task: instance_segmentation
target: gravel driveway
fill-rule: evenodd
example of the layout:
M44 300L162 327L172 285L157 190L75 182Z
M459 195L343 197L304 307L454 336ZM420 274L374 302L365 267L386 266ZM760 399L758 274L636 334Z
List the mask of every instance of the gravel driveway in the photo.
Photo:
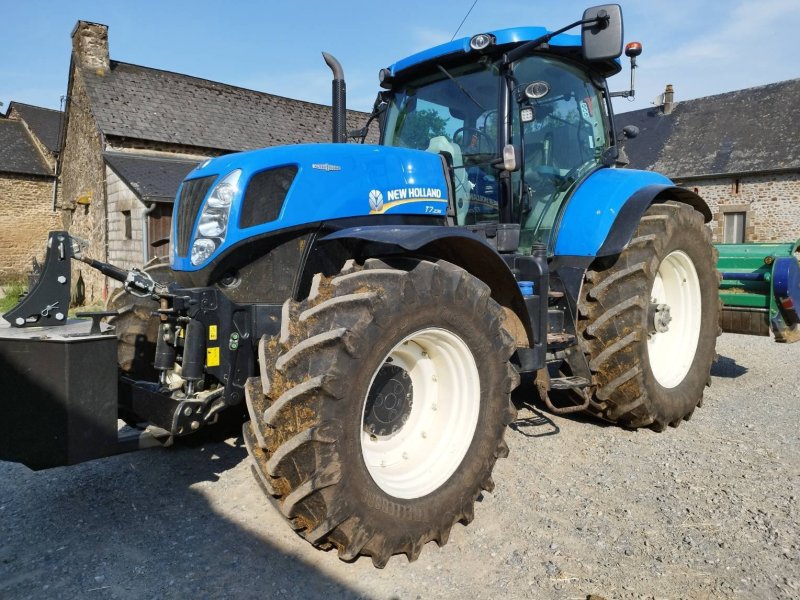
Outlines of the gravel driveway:
M197 448L157 449L36 473L16 464L0 463L0 598L317 598L534 598L583 599L592 594L604 598L800 598L800 526L797 522L800 490L800 387L798 383L800 345L777 345L769 339L725 334L719 339L717 360L704 404L691 421L660 434L609 427L590 419L553 417L536 405L524 407L507 438L512 453L495 468L496 490L477 505L475 521L468 527L456 526L445 548L429 544L415 564L395 556L384 570L374 570L369 557L350 564L340 562L334 553L316 550L294 534L262 496L244 461L246 453L238 438ZM528 400L523 389L517 401Z

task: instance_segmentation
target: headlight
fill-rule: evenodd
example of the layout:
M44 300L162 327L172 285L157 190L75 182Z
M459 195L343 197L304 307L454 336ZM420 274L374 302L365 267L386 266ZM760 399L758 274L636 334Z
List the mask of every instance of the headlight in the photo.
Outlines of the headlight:
M217 248L215 241L211 239L204 239L202 238L195 241L191 249L191 261L194 266L198 265L208 260Z
M486 34L479 34L472 37L470 41L470 47L474 50L480 51L485 49L496 42L496 37L492 34L484 33Z
M226 236L231 206L238 191L238 185L242 170L237 169L225 176L211 191L206 200L198 221L196 238L191 249L191 263L197 266L207 261L216 250L222 245Z
M207 238L223 236L226 231L227 225L227 213L205 210L201 215L198 225L198 235Z

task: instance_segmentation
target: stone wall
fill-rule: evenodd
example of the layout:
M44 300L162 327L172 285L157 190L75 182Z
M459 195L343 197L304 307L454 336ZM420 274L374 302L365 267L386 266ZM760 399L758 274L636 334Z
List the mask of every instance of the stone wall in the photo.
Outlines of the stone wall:
M58 229L62 227L60 213L52 211L53 178L0 173L0 284L14 280L24 280L32 265L31 260L33 256L42 263L49 231Z
M102 154L103 148L102 139L90 110L88 97L82 80L80 68L75 68L73 72L72 85L67 105L67 128L62 156L61 175L57 201L64 214L64 225L71 233L88 241L90 245L86 252L86 256L107 262L105 170ZM87 303L94 303L105 299L108 292L106 278L94 269L73 263L73 282L77 281L78 271L82 273L85 286Z
M727 212L745 212L745 242L796 241L800 236L800 173L781 173L766 175L749 175L737 177L730 176L721 178L676 181L682 186L698 193L709 205L714 216L711 226L715 242L722 242L724 217Z

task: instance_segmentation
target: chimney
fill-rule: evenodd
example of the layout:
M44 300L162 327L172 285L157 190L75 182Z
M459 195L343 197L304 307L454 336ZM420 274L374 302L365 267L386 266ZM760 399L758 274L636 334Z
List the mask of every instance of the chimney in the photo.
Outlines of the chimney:
M667 84L666 87L663 98L663 103L662 108L663 114L668 115L672 113L674 105L674 93L672 84Z
M103 75L107 73L110 67L110 61L108 45L108 29L106 25L82 21L78 21L72 33L72 44L75 63L81 67L93 70L99 75Z

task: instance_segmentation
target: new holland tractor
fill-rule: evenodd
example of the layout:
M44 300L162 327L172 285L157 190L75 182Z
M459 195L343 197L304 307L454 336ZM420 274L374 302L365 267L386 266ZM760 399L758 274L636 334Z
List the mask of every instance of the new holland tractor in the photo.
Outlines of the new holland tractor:
M346 143L344 78L337 60L325 55L334 73L333 143L276 147L223 156L204 162L186 177L175 200L169 267L128 271L97 261L68 232L53 232L40 284L9 314L1 342L4 390L16 390L17 402L6 403L0 457L40 469L120 452L116 417L172 440L201 432L221 421L244 420L243 435L258 483L296 531L315 546L336 549L344 561L367 555L380 568L396 553L414 560L428 541L444 544L455 522L471 522L475 499L493 489L492 466L509 452L503 435L517 414L509 396L524 375L532 379L543 402L556 413L585 411L626 428L678 426L702 403L719 331L718 273L706 223L712 217L703 199L656 173L616 168L622 134L615 128L611 97L606 80L621 70L623 28L618 4L587 9L582 19L554 32L537 27L504 29L455 40L398 61L380 72L381 88L371 119L380 125L380 145ZM123 283L127 293L115 298L117 336L93 314L93 328L66 315L70 258L80 259ZM49 360L50 372L31 375L30 363ZM634 60L642 48L634 42L625 52Z

